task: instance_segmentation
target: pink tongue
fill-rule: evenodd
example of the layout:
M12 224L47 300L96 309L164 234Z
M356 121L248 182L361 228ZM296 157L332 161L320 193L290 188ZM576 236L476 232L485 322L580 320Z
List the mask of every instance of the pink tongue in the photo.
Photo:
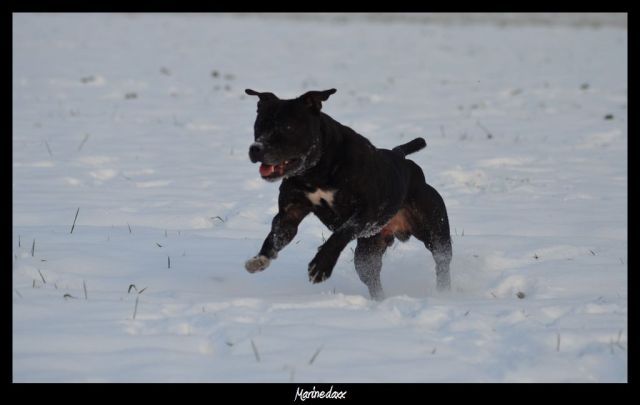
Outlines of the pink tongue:
M275 165L271 165L261 164L259 171L261 175L261 176L266 177L272 174L275 170Z

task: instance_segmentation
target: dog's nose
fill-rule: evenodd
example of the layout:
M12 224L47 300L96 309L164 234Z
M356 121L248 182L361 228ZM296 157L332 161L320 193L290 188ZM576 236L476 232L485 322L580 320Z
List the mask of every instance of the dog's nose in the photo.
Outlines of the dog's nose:
M249 156L252 163L254 163L262 159L264 150L262 143L258 142L255 142L250 146L249 151Z

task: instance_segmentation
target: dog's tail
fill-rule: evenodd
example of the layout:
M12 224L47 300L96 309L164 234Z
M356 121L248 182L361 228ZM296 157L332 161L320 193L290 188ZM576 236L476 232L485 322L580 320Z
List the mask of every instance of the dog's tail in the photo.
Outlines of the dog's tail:
M419 137L405 144L397 146L392 149L395 152L400 154L404 157L410 154L418 151L426 147L426 142L423 138Z

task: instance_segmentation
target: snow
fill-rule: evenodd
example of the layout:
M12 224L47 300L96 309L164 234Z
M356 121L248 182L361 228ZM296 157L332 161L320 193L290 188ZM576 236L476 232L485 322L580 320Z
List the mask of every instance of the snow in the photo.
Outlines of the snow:
M13 377L16 382L92 381L138 382L627 382L627 196L627 24L588 23L530 24L455 23L428 19L298 18L225 15L63 14L13 14ZM263 273L248 274L243 263L257 253L277 209L277 184L262 181L246 153L251 142L256 100L243 94L245 88L274 92L284 98L335 87L339 90L322 107L331 116L368 137L378 147L392 147L422 135L428 148L411 156L424 170L427 180L445 197L453 233L452 292L437 293L432 256L415 239L394 245L384 256L382 280L388 299L372 302L353 268L353 242L344 250L330 280L314 286L308 282L307 265L330 232L314 216L304 220L295 239ZM79 206L74 232L69 232Z

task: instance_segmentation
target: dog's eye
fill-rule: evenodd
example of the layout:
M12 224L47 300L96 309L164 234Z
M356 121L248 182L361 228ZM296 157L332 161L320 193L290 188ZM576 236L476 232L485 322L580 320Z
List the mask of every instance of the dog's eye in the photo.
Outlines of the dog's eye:
M279 125L276 131L284 135L291 134L293 131L293 127L290 125Z

